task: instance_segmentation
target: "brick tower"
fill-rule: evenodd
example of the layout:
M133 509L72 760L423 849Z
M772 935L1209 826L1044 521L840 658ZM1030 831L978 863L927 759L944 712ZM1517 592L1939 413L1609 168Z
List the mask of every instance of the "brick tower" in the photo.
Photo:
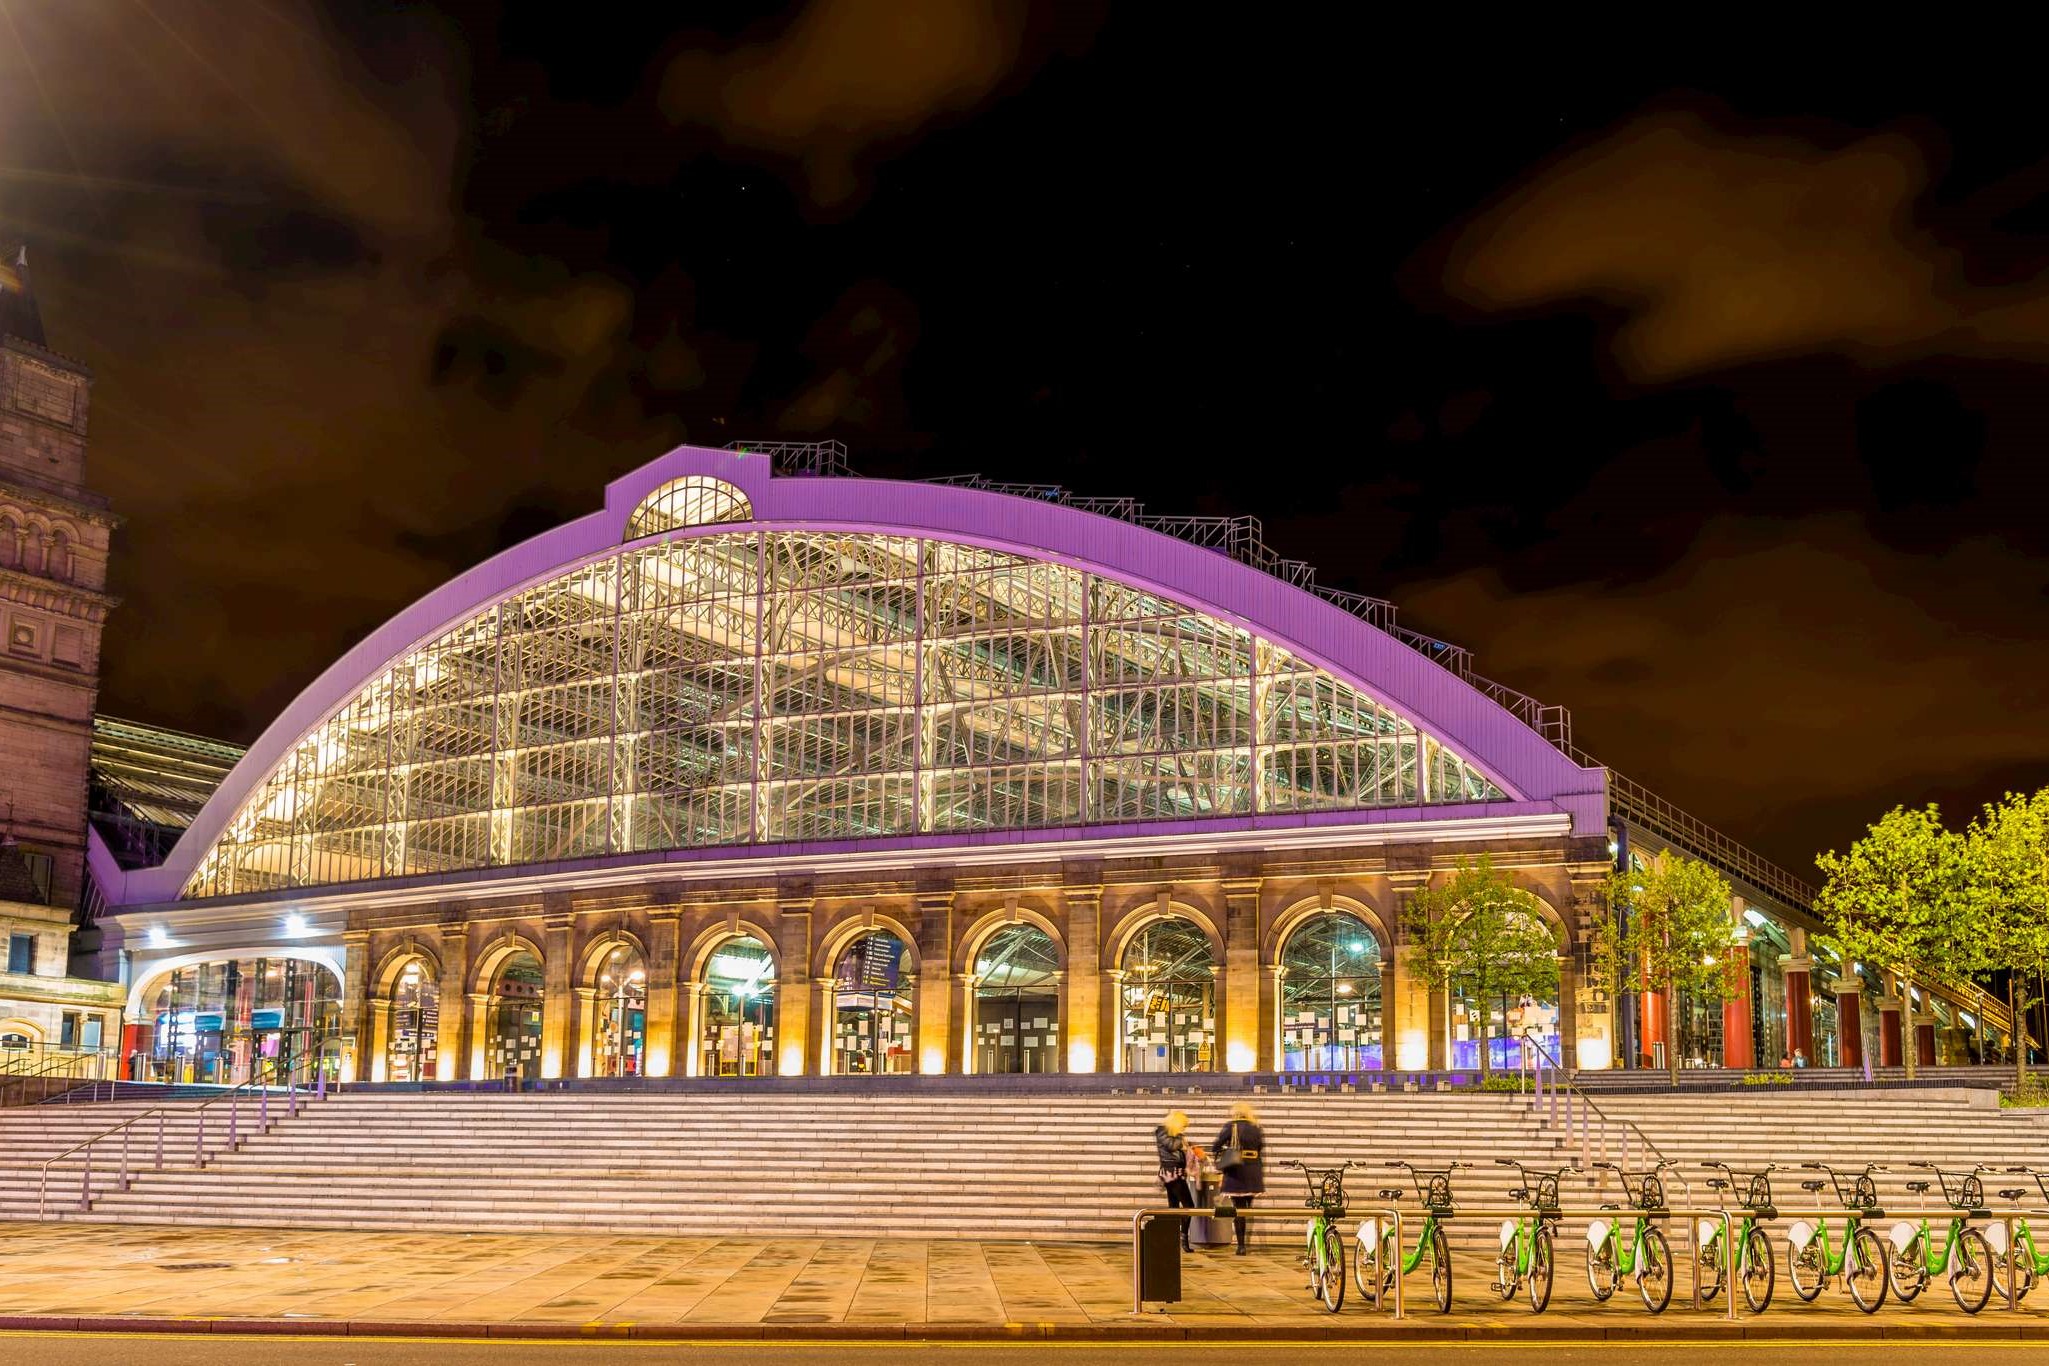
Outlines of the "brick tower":
M0 821L14 838L46 902L69 909L77 906L83 874L91 729L97 695L101 631L114 601L105 591L110 533L116 523L104 498L84 487L91 374L81 363L48 349L28 270L26 248L0 253Z

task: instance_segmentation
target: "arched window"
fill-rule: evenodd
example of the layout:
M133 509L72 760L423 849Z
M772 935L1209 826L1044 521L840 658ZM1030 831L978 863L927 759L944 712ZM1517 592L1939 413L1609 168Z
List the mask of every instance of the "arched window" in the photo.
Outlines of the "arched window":
M702 974L702 1013L699 1034L701 1076L745 1076L775 1074L776 977L774 960L766 945L751 935L738 935L721 942L707 959Z
M831 1070L834 1074L908 1073L912 1071L914 976L904 968L909 955L906 945L889 930L875 929L859 937L840 954L833 971L833 1028Z
M975 961L976 999L972 1040L975 1072L984 1073L1060 1072L1060 952L1050 936L1032 924L1014 924L1002 927L988 937Z
M644 499L629 519L625 539L630 541L676 529L719 523L751 521L751 504L743 492L729 483L711 477L689 476L662 484Z
M439 985L425 959L414 958L401 969L392 989L390 1022L387 1036L385 1078L395 1083L434 1079L438 1073Z
M600 966L593 998L592 1057L595 1075L607 1077L639 1076L645 1072L647 977L645 958L632 944L619 943L610 950Z
M1540 1054L1552 1066L1561 1058L1558 1003L1554 995L1542 999L1499 993L1483 1001L1467 981L1454 979L1448 994L1449 1060L1453 1069L1479 1070L1481 1040L1485 1038L1492 1070L1507 1070L1535 1064ZM1551 933L1522 912L1509 911L1504 914L1522 928L1537 927L1546 939ZM1528 1046L1526 1032L1534 1034L1535 1046Z
M522 950L511 954L498 969L488 998L487 1077L494 1079L516 1074L523 1082L539 1078L544 1005L544 976L541 963L532 953Z
M70 540L62 530L54 530L49 537L47 554L46 573L49 577L66 581L71 577L72 557Z
M1210 1071L1216 1068L1218 1043L1214 952L1206 933L1190 919L1175 917L1146 924L1127 944L1120 965L1120 1071L1131 1072Z
M1310 917L1291 934L1283 949L1280 1011L1282 1071L1379 1069L1383 1064L1380 945L1366 922L1349 912L1335 911Z

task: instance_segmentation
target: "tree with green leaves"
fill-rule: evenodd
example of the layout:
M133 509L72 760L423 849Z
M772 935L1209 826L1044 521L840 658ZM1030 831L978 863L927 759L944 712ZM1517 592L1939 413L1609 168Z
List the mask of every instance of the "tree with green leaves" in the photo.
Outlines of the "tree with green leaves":
M2016 1086L2026 1085L2026 1016L2033 1003L2027 988L2030 977L2038 986L2049 971L2049 787L2028 796L2009 792L2001 803L1988 805L1965 834L1965 878L1972 922L1987 925L1991 962L2008 970Z
M1488 1003L1506 997L1553 998L1559 986L1558 943L1543 919L1542 903L1482 856L1478 861L1461 860L1451 877L1412 896L1405 916L1414 972L1435 991L1458 986L1479 1003L1480 1058L1483 1077L1491 1072Z
M1723 962L1733 946L1733 892L1726 878L1710 865L1672 850L1643 866L1620 869L1610 876L1607 889L1614 916L1597 924L1593 942L1593 975L1612 992L1659 996L1665 1000L1668 1025L1666 1055L1672 1083L1677 1086L1680 1061L1676 1032L1681 997L1722 1002L1735 993L1735 980Z
M1970 852L1962 837L1944 827L1937 805L1916 809L1895 806L1843 855L1830 851L1816 859L1826 878L1816 908L1827 928L1822 940L1848 961L1862 961L1890 971L1898 981L1905 1016L1901 1050L1909 1080L1915 1075L1919 1030L1913 1019L1914 984L1936 976L1969 977L1985 968L1991 946L1985 898L1969 894Z

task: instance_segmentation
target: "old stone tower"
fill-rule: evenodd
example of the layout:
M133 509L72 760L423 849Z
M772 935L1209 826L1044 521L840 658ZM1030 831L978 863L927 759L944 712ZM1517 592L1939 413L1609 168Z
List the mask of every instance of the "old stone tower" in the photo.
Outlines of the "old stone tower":
M81 363L49 349L29 276L25 247L0 254L0 822L13 837L45 901L66 908L77 905L83 872L91 729L97 694L101 631L114 600L105 593L110 533L116 523L104 498L84 486L91 375Z

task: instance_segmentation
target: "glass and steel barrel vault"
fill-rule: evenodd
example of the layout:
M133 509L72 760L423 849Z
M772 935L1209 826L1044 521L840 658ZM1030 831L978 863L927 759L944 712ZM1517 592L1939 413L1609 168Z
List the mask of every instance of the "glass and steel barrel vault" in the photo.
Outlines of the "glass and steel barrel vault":
M1502 791L1467 762L1366 693L1247 630L1167 598L1083 569L932 537L720 524L665 530L504 596L395 660L289 749L200 858L182 896L196 898L660 849L948 832L1093 826L1256 813L1406 807L1503 799ZM747 515L712 489L676 489L691 517Z

